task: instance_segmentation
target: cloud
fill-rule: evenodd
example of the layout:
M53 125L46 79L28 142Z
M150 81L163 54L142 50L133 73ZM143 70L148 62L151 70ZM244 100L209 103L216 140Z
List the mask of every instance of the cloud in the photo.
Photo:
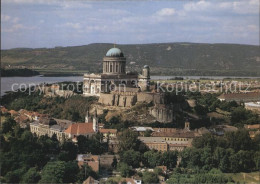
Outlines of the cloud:
M18 17L14 17L12 20L13 23L17 23L20 19Z
M6 15L1 15L1 22L5 22L10 20L12 18L10 16Z
M156 12L157 15L162 16L170 16L174 14L175 14L175 9L173 8L164 8Z
M17 4L47 4L58 3L58 0L2 0L2 3Z
M209 8L211 5L211 3L209 2L204 1L200 1L198 2L190 2L185 4L184 6L184 10L187 11L203 11L209 9Z
M80 29L81 27L80 23L67 22L67 23L59 25L56 26L59 27L66 27L76 29Z
M26 26L22 24L18 23L20 24L14 24L9 27L5 28L4 26L2 29L3 32L7 32L11 33L19 31L23 29L26 30L32 30L37 28L34 26Z
M259 0L237 1L232 1L222 2L224 1L216 2L208 1L200 0L202 1L195 2L191 2L184 4L183 9L184 11L189 12L197 12L201 13L202 12L206 12L219 13L223 11L226 11L238 14L258 14L259 12Z
M12 17L8 15L1 15L1 22L8 22L17 23L20 19L17 17Z

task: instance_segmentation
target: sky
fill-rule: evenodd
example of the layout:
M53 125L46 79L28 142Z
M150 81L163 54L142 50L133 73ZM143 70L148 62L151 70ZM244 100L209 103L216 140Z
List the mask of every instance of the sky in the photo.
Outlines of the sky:
M50 48L58 46L73 46L86 45L92 43L140 44L149 43L182 42L207 43L235 43L242 44L259 45L259 0L210 0L206 1L186 0L159 0L155 1L149 0L116 1L108 0L104 1L62 0L1 0L1 48L6 49L23 47L30 48Z

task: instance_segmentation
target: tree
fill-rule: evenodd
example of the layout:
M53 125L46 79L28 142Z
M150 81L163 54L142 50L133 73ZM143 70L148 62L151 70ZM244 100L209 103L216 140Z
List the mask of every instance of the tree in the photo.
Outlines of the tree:
M253 142L250 137L248 131L244 129L239 129L238 131L232 132L226 132L224 136L227 140L228 146L236 151L243 150L248 150L252 149Z
M66 162L65 167L65 171L63 179L63 183L72 183L76 182L77 178L77 175L79 171L79 167L78 166L77 161L68 161L70 162Z
M132 149L137 151L139 147L139 140L136 138L138 137L137 133L129 129L124 130L118 137L119 143L119 149L120 151L124 151L131 150Z
M20 168L22 169L17 169L13 171L9 171L5 176L4 179L6 183L19 183L20 180L22 176L26 171L25 172L25 168Z
M139 152L132 150L127 150L129 151L125 151L120 154L120 161L127 163L128 165L134 167L132 168L136 168L140 166L141 156L140 152Z
M156 150L153 150L145 152L143 157L143 161L142 161L145 166L148 167L153 168L159 165L161 165L161 156L160 152L154 151Z
M123 162L119 162L117 165L117 169L120 173L122 177L127 177L131 176L131 171L132 173L131 169L128 164Z
M67 162L61 161L56 161L54 162L48 162L44 167L41 174L41 181L40 179L39 183L64 183L63 179L65 175L66 163Z
M75 160L75 159L77 155L78 149L77 144L76 146L73 142L69 141L67 143L67 141L63 143L61 147L61 152L59 156L59 159L63 161L70 161Z
M22 183L37 183L40 179L41 178L39 173L37 172L36 168L30 168L23 176L21 182Z
M175 167L177 163L178 152L174 151L166 151L168 152L164 152L161 157L161 164L167 166L167 168L171 169Z
M152 132L151 130L146 130L144 133L144 137L150 137Z
M159 182L158 175L153 172L144 172L143 175L142 179L145 184L148 183L146 184L154 183L158 183Z
M203 116L207 114L208 112L208 108L198 104L198 105L195 106L194 109L197 114Z
M12 118L9 117L3 122L2 127L2 133L5 134L12 131L14 128L16 124L16 121Z
M114 169L117 167L117 162L118 164L117 159L114 155L113 161L111 165Z

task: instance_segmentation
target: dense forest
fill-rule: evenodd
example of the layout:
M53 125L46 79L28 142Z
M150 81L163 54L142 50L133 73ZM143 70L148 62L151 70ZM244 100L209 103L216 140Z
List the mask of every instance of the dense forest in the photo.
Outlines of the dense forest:
M123 52L127 60L127 65L133 70L138 70L146 64L151 66L151 74L156 75L219 75L234 76L238 74L241 76L251 75L252 76L259 76L260 67L259 63L260 59L259 50L259 46L232 44L213 44L191 43L158 43L154 44L144 44L122 45L117 45ZM68 47L44 48L32 49L26 48L22 48L6 50L1 50L1 61L3 65L33 67L46 74L95 72L102 72L102 60L106 53L114 44L97 43L82 46ZM135 62L135 64L129 64Z

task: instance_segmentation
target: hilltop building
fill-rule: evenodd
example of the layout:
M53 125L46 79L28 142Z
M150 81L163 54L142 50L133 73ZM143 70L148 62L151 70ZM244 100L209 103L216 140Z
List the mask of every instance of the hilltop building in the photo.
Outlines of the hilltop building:
M150 69L148 65L145 65L142 69L141 75L136 72L126 72L126 59L122 51L118 48L110 48L103 59L103 73L99 74L84 74L83 84L83 96L98 96L99 98L98 102L103 105L108 106L127 107L131 107L138 103L142 103L144 102L154 104L149 110L149 114L156 118L154 120L161 122L172 122L173 118L173 106L165 104L164 99L164 93L153 91L150 90Z
M113 91L132 92L145 91L149 89L150 73L150 69L148 65L145 65L142 71L142 75L135 72L126 72L126 59L122 51L118 48L110 48L103 59L103 74L84 74L84 85L83 94L86 96L101 96L102 93L109 93Z

